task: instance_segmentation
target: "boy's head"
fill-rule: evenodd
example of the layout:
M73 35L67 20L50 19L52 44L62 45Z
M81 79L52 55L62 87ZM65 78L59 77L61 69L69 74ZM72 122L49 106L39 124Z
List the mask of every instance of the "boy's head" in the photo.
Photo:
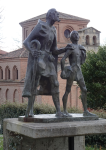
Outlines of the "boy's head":
M70 39L73 43L73 41L78 41L79 39L79 35L77 31L72 31L70 34Z

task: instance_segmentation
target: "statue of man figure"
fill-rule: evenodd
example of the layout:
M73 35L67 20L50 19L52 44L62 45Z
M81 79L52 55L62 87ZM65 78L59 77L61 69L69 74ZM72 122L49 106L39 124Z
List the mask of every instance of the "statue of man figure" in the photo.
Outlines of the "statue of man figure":
M84 47L80 45L78 45L79 35L77 31L72 31L70 35L70 39L72 43L73 44L68 44L66 47L67 50L64 56L61 61L61 67L62 71L61 76L63 79L67 79L66 90L64 95L62 99L63 101L64 114L67 116L69 116L68 112L66 111L66 107L68 95L70 93L72 84L73 84L73 81L77 81L78 84L81 90L81 98L84 110L84 111L83 115L86 116L97 116L91 113L87 110L87 91L86 87L82 73L81 69L81 65L85 62L86 56L86 51ZM66 66L65 68L65 61L68 56L69 58L69 60L70 66Z
M46 22L39 20L37 24L33 30L23 43L26 48L29 52L28 62L26 75L23 93L22 96L24 97L28 97L28 106L26 112L26 117L30 116L30 117L34 116L33 112L33 108L35 97L35 96L40 95L52 95L53 101L56 108L56 116L61 118L62 114L60 110L59 93L59 82L58 84L56 69L57 71L57 60L58 54L65 52L65 48L57 50L56 32L56 28L52 25L57 21L59 22L59 16L58 12L54 9L51 9L47 12L46 17ZM40 88L38 91L37 87L40 86Z

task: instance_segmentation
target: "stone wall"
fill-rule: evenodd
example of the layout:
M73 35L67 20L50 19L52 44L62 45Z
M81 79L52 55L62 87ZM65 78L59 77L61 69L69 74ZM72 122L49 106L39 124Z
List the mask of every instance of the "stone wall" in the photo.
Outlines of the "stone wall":
M5 80L5 76L4 75L3 78L0 83L0 103L2 103L6 101L6 100L10 102L15 102L20 103L27 102L27 99L22 98L22 93L24 85L24 81L20 82L20 80L19 79L23 80L21 79L25 78L26 71L27 65L27 58L25 61L23 58L21 62L21 59L16 62L16 60L12 59L11 58L11 62L9 59L8 63L4 61L5 62L0 63L3 69L3 75L5 74L5 68L7 65L7 63L10 69L10 72L11 76L10 80ZM72 87L71 93L69 93L67 105L69 107L76 107L80 109L82 109L82 104L80 98L79 100L80 93L80 89L76 83L74 82L73 86ZM61 71L60 69L58 72L58 76L60 96L60 103L62 107L62 98L64 94L66 85L66 80L61 79L60 75ZM55 105L53 103L52 96L37 96L36 100L36 103L46 103L51 105ZM13 76L12 73L12 69L14 65L17 66L19 73L19 78L18 80L12 80Z

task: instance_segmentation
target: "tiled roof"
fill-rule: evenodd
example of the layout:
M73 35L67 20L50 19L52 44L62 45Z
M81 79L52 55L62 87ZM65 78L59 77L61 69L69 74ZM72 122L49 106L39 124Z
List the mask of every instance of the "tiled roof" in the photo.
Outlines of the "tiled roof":
M62 19L67 19L71 20L69 19L74 20L83 20L86 21L84 20L88 21L90 20L82 18L75 16L71 15L59 12L59 18ZM45 19L46 17L46 13L41 15L40 15L30 19L24 21L19 24L32 21L35 21L39 19Z
M28 52L29 54L28 50L24 49L26 48L22 48L8 53L7 54L3 54L0 58L0 59L7 58L27 58L28 56Z
M84 28L77 31L82 31L86 30L90 28L92 28L99 32L101 32L96 29L92 27L86 27L88 28Z
M0 55L8 53L8 52L1 50L0 51Z

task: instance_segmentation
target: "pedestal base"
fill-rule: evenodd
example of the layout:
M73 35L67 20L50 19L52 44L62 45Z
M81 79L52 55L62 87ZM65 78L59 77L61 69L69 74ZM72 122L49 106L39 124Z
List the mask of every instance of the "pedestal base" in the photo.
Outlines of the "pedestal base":
M101 119L92 121L80 121L70 122L50 123L40 123L22 122L17 120L19 119L5 119L3 125L3 135L4 141L3 139L4 145L4 150L9 150L14 149L21 150L55 150L53 149L60 150L85 150L85 135L94 134L102 134L106 133L106 121L105 119Z
M20 121L27 122L43 123L47 123L60 122L65 122L70 121L68 122L73 121L85 121L94 120L98 120L98 116L83 116L83 114L71 113L70 115L73 117L68 116L70 117L63 117L59 118L54 115L56 114L46 114L34 115L34 117L31 117L25 118L25 116L19 116L18 120Z

